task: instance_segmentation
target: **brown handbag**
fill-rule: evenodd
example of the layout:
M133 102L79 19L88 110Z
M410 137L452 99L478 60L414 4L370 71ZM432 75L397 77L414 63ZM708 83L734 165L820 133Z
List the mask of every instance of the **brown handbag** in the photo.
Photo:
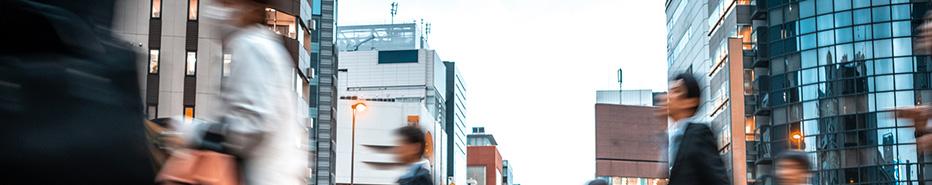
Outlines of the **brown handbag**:
M211 151L193 150L180 150L173 153L171 157L166 161L156 179L156 183L165 185L180 184L203 185L239 185L239 178L235 160L233 156L228 155Z

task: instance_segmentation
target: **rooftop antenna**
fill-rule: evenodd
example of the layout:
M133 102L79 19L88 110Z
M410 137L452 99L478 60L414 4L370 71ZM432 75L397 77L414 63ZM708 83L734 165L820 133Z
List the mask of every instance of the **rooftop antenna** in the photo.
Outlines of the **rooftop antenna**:
M397 14L398 10L398 5L400 5L396 2L392 2L391 5L391 12L390 10L391 18L391 24L394 24L394 18Z
M623 96L622 84L623 78L623 71L620 67L617 71L617 80L619 87L619 91L618 89L619 95L619 105L623 104L622 100Z

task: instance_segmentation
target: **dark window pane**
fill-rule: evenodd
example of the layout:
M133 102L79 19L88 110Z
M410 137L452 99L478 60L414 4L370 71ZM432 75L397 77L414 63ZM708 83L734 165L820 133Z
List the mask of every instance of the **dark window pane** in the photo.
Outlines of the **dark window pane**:
M836 13L835 16L835 26L838 27L850 26L852 23L851 12L849 11L847 11L845 12Z
M805 0L807 1L803 1L799 2L799 6L800 10L799 9L800 15L800 17L810 17L814 15L815 15L815 7L814 0Z
M869 23L871 20L871 13L870 9L858 9L860 10L855 10L853 16L855 25L856 24L862 24ZM853 1L856 2L856 3L861 1Z
M864 41L866 42L861 42L855 43L855 59L858 60L870 59L874 58L873 53L873 46L872 42L868 41Z
M872 38L872 26L870 25L860 25L862 26L858 26L854 27L854 40L856 41L860 41L867 40Z
M872 12L873 12L872 17L873 19L872 20L876 22L881 21L886 21L890 20L890 10L889 6L884 6L880 7L876 7L872 8Z
M893 37L910 36L912 32L912 30L911 23L908 21L901 21L897 22L893 22L892 24L893 28L892 27Z
M834 28L834 15L832 14L828 14L824 15L818 16L817 23L818 21L818 29L821 30L829 29Z
M800 37L799 36L799 40L800 50L805 50L815 48L817 45L816 34L807 34L809 35L804 35Z
M834 3L834 7L836 11L847 10L851 8L851 1L849 0L835 0Z
M834 30L826 30L828 31L823 31L818 33L818 44L821 48L823 46L827 46L835 44L835 41Z
M815 50L809 50L801 52L801 68L803 68L803 69L817 66L818 64L817 59L818 61L817 51Z
M851 29L850 27L848 28L844 28L835 30L835 42L838 43L847 43L852 41L851 38Z
M800 34L805 34L813 32L816 30L815 18L809 18L799 21L799 26Z
M892 36L891 25L890 23L880 23L876 24L873 24L873 37L876 38L888 38Z
M819 14L828 13L833 11L833 6L834 8L833 1L831 0L817 0L817 6L816 6L818 15Z
M879 58L886 57L891 57L892 55L892 40L890 39L884 39L882 40L876 40L873 42L874 46L875 57Z
M892 19L895 20L901 20L910 19L910 8L909 4L904 4L906 5L900 5L892 6Z

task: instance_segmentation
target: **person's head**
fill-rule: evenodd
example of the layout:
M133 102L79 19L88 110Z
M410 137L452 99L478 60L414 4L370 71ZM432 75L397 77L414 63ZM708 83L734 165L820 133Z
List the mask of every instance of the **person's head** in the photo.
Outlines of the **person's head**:
M419 161L422 157L425 151L426 143L425 134L419 127L411 126L406 126L396 130L395 134L397 137L396 144L397 142L397 147L395 147L394 151L396 155L396 159L402 162L407 163L411 163Z
M666 100L661 106L660 114L664 116L668 116L675 120L679 120L693 116L696 112L700 103L701 92L698 81L690 74L683 73L675 76L671 81L667 94L661 97L661 100Z
M268 0L217 0L217 5L220 7L214 7L208 6L209 8L205 9L205 15L209 17L237 27L243 27L251 25L260 24L264 23L265 19L265 8L269 6Z
M777 181L782 185L789 185L806 184L811 175L810 171L811 167L811 163L805 153L796 151L788 151L778 155L776 162L776 173L775 173Z
M600 179L597 179L590 181L586 184L589 185L608 185L608 182L604 180Z

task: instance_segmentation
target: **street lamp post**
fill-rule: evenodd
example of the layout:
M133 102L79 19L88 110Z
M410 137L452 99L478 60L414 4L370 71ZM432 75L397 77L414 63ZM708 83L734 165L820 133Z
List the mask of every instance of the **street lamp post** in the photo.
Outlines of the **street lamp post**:
M354 177L355 161L355 151L356 119L357 112L361 112L366 110L367 109L367 105L361 102L357 102L351 106L352 110L352 119L351 152L351 180L349 184L354 185L355 175Z

